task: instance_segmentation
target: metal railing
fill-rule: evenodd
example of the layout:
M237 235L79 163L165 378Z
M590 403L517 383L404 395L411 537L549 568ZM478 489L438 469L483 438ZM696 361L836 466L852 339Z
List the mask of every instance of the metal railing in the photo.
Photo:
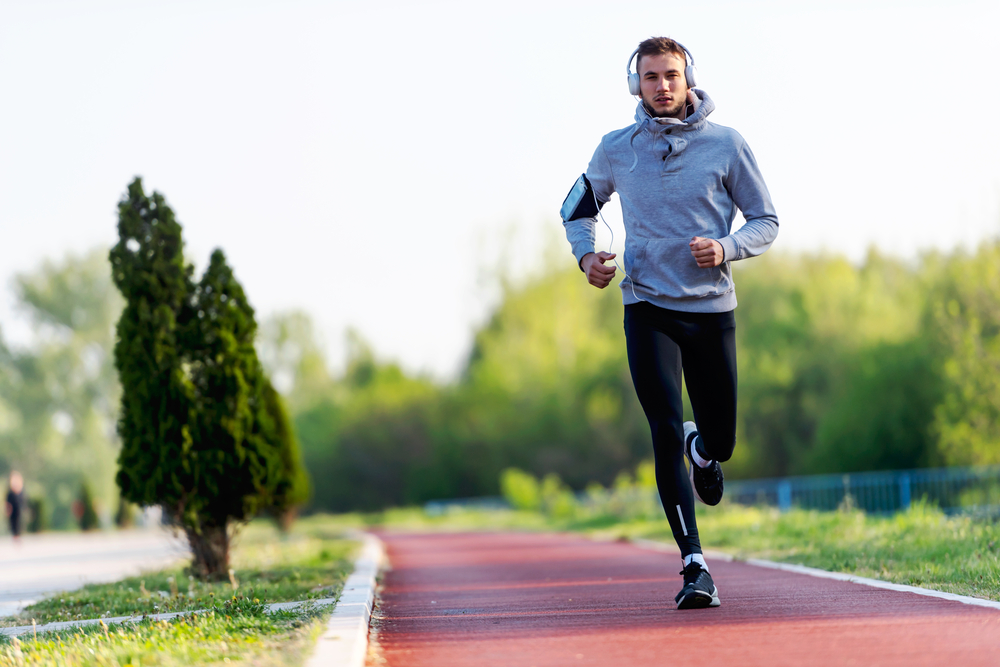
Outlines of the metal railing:
M913 502L925 501L949 514L966 514L991 518L1000 517L1000 466L901 470L819 475L747 480L726 480L725 500L739 504L773 506L785 512L794 507L829 511L847 507L859 509L872 514L889 514L908 509ZM652 502L659 513L659 499L655 491L646 492L636 489L630 494L623 494L619 491L606 491L607 498L596 498L592 492L575 493L576 501L583 507L600 505L614 508L618 504L630 506L613 513L629 513ZM429 514L441 514L452 508L500 509L510 507L501 496L431 501L424 505Z
M908 509L912 502L923 499L948 513L973 513L1000 516L1000 466L978 467L900 470L730 481L726 481L726 497L732 502L749 505L759 504L775 506L784 511L796 507L807 509L831 510L846 506L859 508L869 513L886 514Z

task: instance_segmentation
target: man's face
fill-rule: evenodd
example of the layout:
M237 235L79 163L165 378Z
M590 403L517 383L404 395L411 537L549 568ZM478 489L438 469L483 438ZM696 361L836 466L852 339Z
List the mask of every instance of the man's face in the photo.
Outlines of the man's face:
M672 53L656 55L643 56L637 66L640 78L640 96L653 117L672 117L683 120L687 101L687 92L688 88L684 72L686 64L684 59Z

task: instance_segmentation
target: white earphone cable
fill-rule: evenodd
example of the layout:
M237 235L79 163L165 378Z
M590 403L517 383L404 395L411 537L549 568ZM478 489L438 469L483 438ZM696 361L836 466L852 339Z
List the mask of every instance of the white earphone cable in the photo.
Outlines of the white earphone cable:
M614 231L608 222L604 219L602 211L596 196L596 192L592 190L592 194L594 199L595 205L598 211L598 215L609 231L611 238L609 245L608 253L613 254ZM613 259L615 266L629 279L629 283L634 297L637 301L639 300L634 289L634 280L628 274L623 267L618 264L617 259Z

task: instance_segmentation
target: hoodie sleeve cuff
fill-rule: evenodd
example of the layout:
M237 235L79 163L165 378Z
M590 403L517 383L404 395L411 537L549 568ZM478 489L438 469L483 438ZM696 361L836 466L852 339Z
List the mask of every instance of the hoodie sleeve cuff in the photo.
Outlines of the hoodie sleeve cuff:
M578 267L583 271L581 262L583 257L587 254L596 252L594 246L585 242L578 242L572 246L572 251L578 263Z
M739 248L736 241L730 235L717 240L723 248L724 254L723 261L733 261L741 259L739 252Z

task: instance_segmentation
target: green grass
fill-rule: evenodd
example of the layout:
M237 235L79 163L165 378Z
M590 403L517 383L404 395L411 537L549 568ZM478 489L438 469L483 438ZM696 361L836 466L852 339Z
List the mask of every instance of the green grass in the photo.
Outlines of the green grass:
M907 511L891 516L868 515L858 510L828 512L797 510L782 513L772 508L739 506L725 503L716 508L697 507L699 531L704 548L726 552L739 559L759 558L795 564L1000 601L1000 523L946 515L931 505L916 503ZM609 515L589 515L578 509L574 516L558 519L533 512L454 510L440 516L429 516L418 509L390 511L377 515L328 518L330 525L367 523L397 530L563 530L584 533L599 539L644 538L674 544L666 519L621 520Z
M994 522L979 521L964 517L948 517L935 508L917 503L907 511L891 516L871 516L859 511L827 512L796 510L784 513L768 508L728 508L721 512L702 511L699 520L699 531L707 545L741 558L759 558L792 563L993 600L1000 600L1000 525ZM636 534L670 541L669 529L642 527Z
M0 666L58 665L175 666L214 664L299 665L322 630L327 613L317 609L266 614L260 604L222 606L215 611L164 621L145 620L136 624L80 627L74 630L43 634L34 639L29 635L17 639L0 637Z
M222 664L299 665L321 631L331 608L307 606L290 612L266 613L265 603L338 597L358 544L341 538L339 530L323 523L303 521L287 536L282 536L266 521L249 525L242 533L231 554L237 588L230 581L209 583L189 577L183 566L150 573L111 584L93 585L53 596L32 605L16 616L0 619L2 626L25 625L80 619L211 609L207 614L189 615L167 621L146 620L133 624L90 626L33 637L30 633L15 640L0 636L0 665L171 665Z

